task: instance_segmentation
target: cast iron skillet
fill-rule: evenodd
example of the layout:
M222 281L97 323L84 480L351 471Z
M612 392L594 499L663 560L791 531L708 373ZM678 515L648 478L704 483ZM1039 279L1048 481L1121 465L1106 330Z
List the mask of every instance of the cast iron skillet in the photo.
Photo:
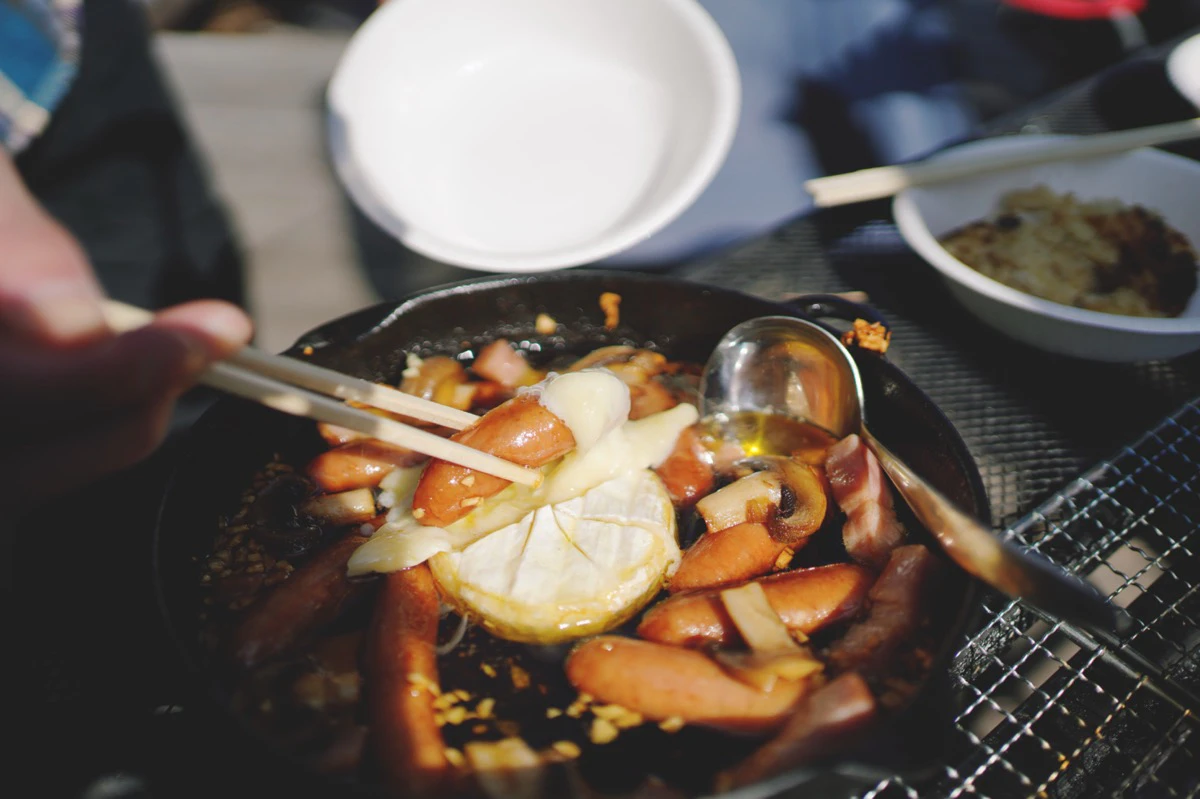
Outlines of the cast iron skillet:
M408 351L455 353L502 336L540 348L562 348L579 353L607 344L624 343L660 349L671 358L703 362L719 338L735 324L758 315L789 314L811 318L875 318L872 310L830 297L816 297L795 305L779 304L710 286L636 273L577 270L543 276L494 277L447 286L395 303L377 305L326 324L303 337L291 352L312 347L312 361L364 378L396 380ZM207 554L218 517L233 510L252 475L277 453L302 459L317 448L313 425L240 401L225 399L201 418L181 448L181 459L160 508L154 556L161 609L187 665L219 706L227 706L205 649L199 644L197 559ZM951 728L952 704L946 667L978 609L978 585L952 567L938 606L944 609L946 634L928 679L908 708L890 718L870 740L838 761L787 775L744 791L744 796L768 796L803 782L806 796L844 795L898 772L916 780L939 764ZM862 374L872 430L888 446L961 507L987 522L989 509L980 474L961 438L936 406L893 365L873 352L853 351ZM233 727L262 749L262 762L293 778L303 768L232 717ZM620 326L606 331L597 298L605 291L621 294ZM333 794L371 791L363 786L305 774L304 785ZM534 318L544 311L559 321L559 333L549 337L534 334Z

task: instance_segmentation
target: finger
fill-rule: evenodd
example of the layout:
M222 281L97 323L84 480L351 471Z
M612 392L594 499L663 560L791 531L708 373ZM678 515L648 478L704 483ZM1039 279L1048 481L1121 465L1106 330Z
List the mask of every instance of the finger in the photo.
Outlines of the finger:
M26 509L33 507L53 496L73 490L105 474L131 466L154 451L165 435L173 404L168 400L152 405L128 409L102 423L83 430L64 428L39 440L5 450L0 456L0 486L9 491L16 505Z
M176 306L160 312L149 329L159 329L172 330L187 336L201 345L205 361L200 368L205 368L213 362L227 357L248 344L253 332L253 325L243 310L229 303L215 300L200 300Z
M107 415L135 405L145 405L177 395L190 386L210 363L225 357L245 345L251 334L251 324L243 312L231 305L213 301L202 301L172 308L160 314L152 325L91 346L60 350L44 347L25 347L17 343L0 344L0 372L8 389L0 395L0 416L22 420L21 431L28 437L40 435L46 428Z
M102 292L79 244L57 223L53 221L26 190L10 159L0 151L0 250L4 255L0 263L0 318L6 327L31 340L62 346L73 345L103 337L106 332L99 304Z

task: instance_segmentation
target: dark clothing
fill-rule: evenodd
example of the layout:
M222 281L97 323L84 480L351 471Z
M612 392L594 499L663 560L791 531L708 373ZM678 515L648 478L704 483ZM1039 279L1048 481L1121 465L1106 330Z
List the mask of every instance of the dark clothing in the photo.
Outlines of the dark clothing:
M82 58L76 79L45 132L16 158L17 167L34 195L82 244L108 293L123 301L154 308L197 297L219 297L244 305L242 265L227 215L206 184L208 179L155 64L142 13L130 0L86 0Z

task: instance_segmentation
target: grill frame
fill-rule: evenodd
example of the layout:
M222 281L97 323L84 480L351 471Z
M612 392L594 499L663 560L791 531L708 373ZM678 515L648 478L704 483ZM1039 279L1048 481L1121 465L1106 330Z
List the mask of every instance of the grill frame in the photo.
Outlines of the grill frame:
M994 594L985 599L981 627L967 638L950 663L962 709L954 721L956 734L941 774L921 783L888 778L860 795L865 799L890 797L1067 796L1200 797L1200 707L1192 703L1200 678L1200 561L1194 557L1200 533L1200 399L1188 403L1111 458L1101 462L1008 527L1004 534L1049 556L1104 590L1111 601L1127 610L1134 623L1127 634L1105 645L1061 624L1045 621L1019 604ZM1145 658L1157 673L1145 673Z

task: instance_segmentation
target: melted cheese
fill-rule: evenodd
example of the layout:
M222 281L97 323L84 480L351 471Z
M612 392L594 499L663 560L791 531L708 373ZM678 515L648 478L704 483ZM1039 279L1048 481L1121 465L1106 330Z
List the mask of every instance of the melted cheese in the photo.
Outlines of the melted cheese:
M412 515L412 495L418 470L397 470L381 483L394 501L386 522L349 560L349 574L396 571L429 561L447 600L505 637L523 641L554 642L611 629L645 605L679 564L675 512L664 486L651 469L669 456L681 432L697 420L696 408L684 403L667 411L610 428L587 449L577 448L545 471L546 479L536 488L512 484L445 529L422 526Z
M564 422L574 436L577 450L586 452L628 420L631 404L629 388L609 370L595 369L550 376L536 387L540 404Z
M516 523L539 508L560 503L583 495L608 481L658 465L669 455L680 433L696 421L698 415L694 406L682 404L672 409L624 424L613 430L588 451L574 450L546 471L546 479L536 488L513 484L482 503L465 517L444 529L422 526L411 514L411 494L416 482L412 470L388 476L382 485L391 490L394 500L387 522L351 557L348 568L351 575L393 571L417 565L437 553L458 550L504 527Z

